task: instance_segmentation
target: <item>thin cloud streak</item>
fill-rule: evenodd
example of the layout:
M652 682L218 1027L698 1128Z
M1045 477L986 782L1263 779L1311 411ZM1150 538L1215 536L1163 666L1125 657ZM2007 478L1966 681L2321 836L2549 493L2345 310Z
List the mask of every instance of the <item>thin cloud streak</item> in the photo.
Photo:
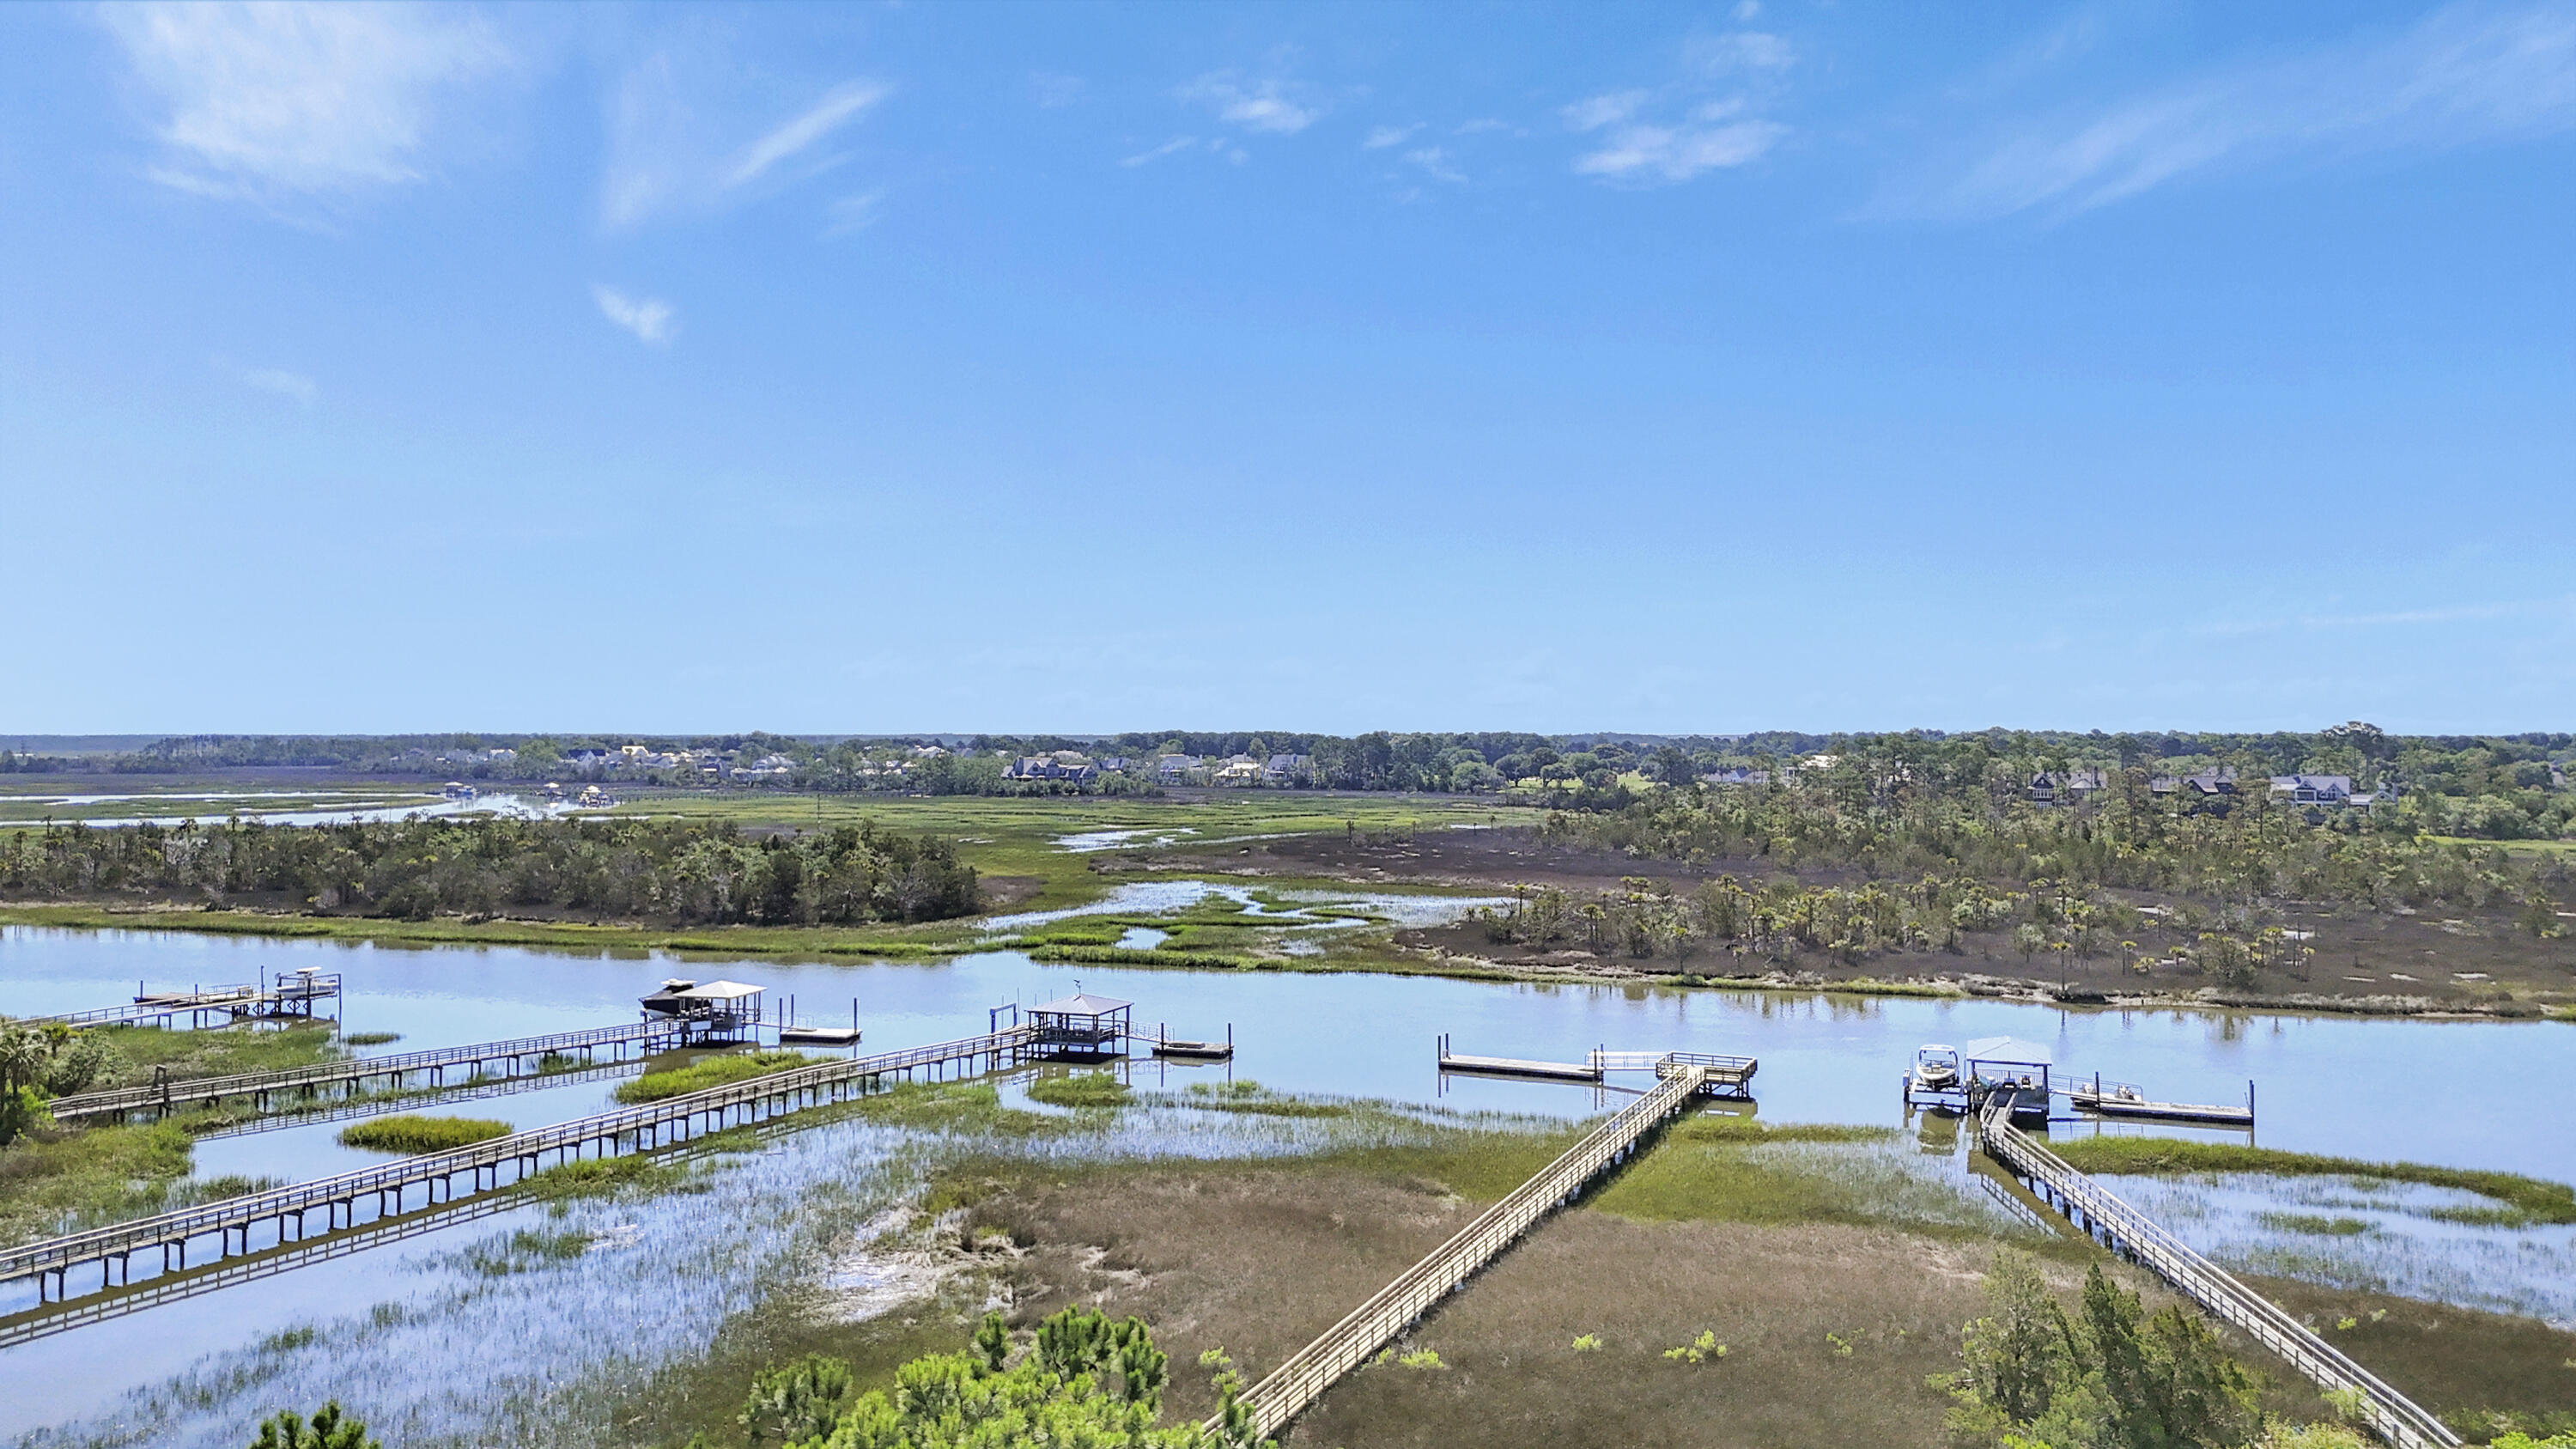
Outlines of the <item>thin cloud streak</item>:
M2303 156L2439 150L2553 134L2576 127L2576 4L2559 2L2515 8L2463 4L2439 11L2392 39L2343 42L2286 58L2230 67L2007 139L1954 178L1875 208L1883 212L1951 217L1998 216L2034 208L2075 212L2122 201L2195 174Z
M723 183L729 188L742 186L760 178L773 167L814 145L884 98L888 88L874 82L851 82L835 89L812 108L751 144Z

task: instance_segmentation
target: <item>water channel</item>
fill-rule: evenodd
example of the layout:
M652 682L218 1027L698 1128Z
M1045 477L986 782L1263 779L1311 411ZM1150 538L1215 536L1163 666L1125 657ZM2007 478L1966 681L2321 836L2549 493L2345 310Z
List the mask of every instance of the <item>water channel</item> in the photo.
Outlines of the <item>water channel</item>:
M1138 1029L1213 1038L1232 1025L1240 1053L1231 1067L1135 1067L1140 1085L1236 1075L1288 1092L1379 1098L1455 1110L1587 1116L1618 1100L1593 1088L1439 1077L1433 1043L1445 1031L1459 1051L1576 1061L1593 1046L1753 1054L1762 1119L1905 1125L1898 1080L1916 1045L2006 1034L2050 1045L2061 1070L2141 1083L2165 1099L2232 1103L2258 1083L2261 1144L2319 1153L2507 1170L2563 1180L2576 1165L2576 1030L2551 1023L2431 1022L2188 1011L2065 1010L2015 1003L1591 985L1503 984L1375 975L1179 971L1034 963L1017 951L984 951L937 963L821 963L625 955L0 928L0 1006L17 1015L118 1002L136 989L259 979L307 965L343 974L347 1030L400 1032L393 1053L633 1020L636 999L665 976L733 977L796 996L807 1020L846 1020L854 997L870 1052L981 1032L991 1007L1085 991L1133 999ZM561 1272L510 1276L470 1270L471 1252L541 1218L543 1208L511 1208L389 1245L0 1351L0 1436L21 1444L243 1443L263 1406L318 1399L350 1382L406 1386L377 1429L406 1429L399 1442L504 1442L536 1421L580 1414L561 1386L578 1378L595 1394L693 1344L756 1299L763 1278L828 1271L830 1253L902 1191L900 1134L856 1122L778 1136L703 1193L638 1203L584 1203L569 1218L594 1246ZM2565 1229L2486 1239L2448 1227L2463 1269L2393 1279L2403 1290L2473 1302L2479 1273L2513 1272L2539 1286L2512 1306L2550 1318L2576 1317L2576 1248ZM201 1141L196 1173L292 1181L381 1159L335 1144L338 1121ZM596 1079L421 1109L536 1126L604 1109L615 1083ZM1145 1120L1068 1151L1241 1151L1244 1144ZM2186 1237L2243 1235L2254 1211L2221 1195L2163 1201ZM684 1250L704 1291L674 1293L665 1258ZM2426 1228L2419 1215L2390 1212L2391 1231Z

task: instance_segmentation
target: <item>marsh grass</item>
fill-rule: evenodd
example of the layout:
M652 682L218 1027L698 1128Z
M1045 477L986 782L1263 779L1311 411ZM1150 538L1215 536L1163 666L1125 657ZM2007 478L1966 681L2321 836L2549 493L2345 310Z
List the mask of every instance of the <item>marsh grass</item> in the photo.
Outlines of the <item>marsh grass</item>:
M513 1231L507 1239L474 1245L458 1255L464 1268L485 1277L502 1277L566 1263L580 1258L591 1246L592 1236L585 1231L549 1228L524 1228Z
M2463 1169L2403 1162L2374 1162L2229 1143L2140 1136L2100 1136L2055 1145L2056 1153L2078 1169L2094 1174L2147 1175L2246 1173L2286 1176L2330 1176L2375 1179L2466 1191L2508 1205L2533 1223L2576 1224L2576 1187L2506 1172Z
M508 1135L513 1130L510 1124L499 1120L403 1114L362 1120L342 1129L335 1138L343 1146L408 1155L449 1150Z
M1732 1115L1709 1113L1679 1121L1589 1201L1598 1211L1641 1220L1738 1222L1765 1224L1835 1223L1859 1226L1896 1226L1937 1236L2044 1238L1965 1190L1945 1161L1935 1169L1894 1129L1828 1124L1770 1125Z
M2256 1220L2266 1227L2278 1232L2330 1237L2359 1236L2372 1230L2368 1221L2351 1217L2292 1212L2272 1211L2258 1214Z
M369 1046L389 1044L402 1040L402 1033L389 1031L369 1031L344 1034L340 1039L344 1046Z
M621 1084L612 1095L619 1103L636 1104L653 1102L813 1064L820 1060L802 1053L783 1051L756 1051L747 1053L727 1053L705 1057L677 1069L651 1071L633 1081Z
M1125 1105L1134 1098L1130 1087L1106 1071L1040 1077L1028 1085L1027 1094L1031 1100L1052 1106L1082 1109L1112 1108Z

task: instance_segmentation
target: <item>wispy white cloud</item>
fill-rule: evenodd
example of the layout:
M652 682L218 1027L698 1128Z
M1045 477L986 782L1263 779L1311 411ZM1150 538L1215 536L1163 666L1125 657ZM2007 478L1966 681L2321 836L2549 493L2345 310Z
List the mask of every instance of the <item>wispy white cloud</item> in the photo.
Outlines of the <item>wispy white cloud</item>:
M1765 120L1744 120L1721 125L1629 126L1616 130L1599 147L1577 158L1573 168L1580 174L1627 179L1651 179L1674 182L1685 181L1706 171L1744 165L1766 154L1789 130L1785 125Z
M1088 87L1082 77L1067 74L1048 72L1035 72L1030 77L1031 94L1036 104L1042 108L1052 109L1073 105L1081 99Z
M602 314L612 323L632 333L641 341L655 345L666 343L674 332L674 310L668 303L658 299L631 297L603 283L593 287L594 298Z
M883 98L887 88L872 82L850 82L834 89L812 107L749 145L724 180L726 188L741 187L758 179L776 165L810 148Z
M1684 77L1658 89L1632 88L1598 94L1561 107L1560 114L1569 130L1594 139L1572 164L1578 174L1631 183L1679 183L1708 171L1747 165L1768 153L1789 131L1789 126L1760 114L1796 61L1794 49L1785 38L1765 32L1738 30L1694 39L1684 47ZM1738 6L1738 20L1750 19L1755 10Z
M1403 152L1403 159L1433 179L1453 184L1465 184L1469 179L1456 165L1452 156L1445 148L1438 146L1427 146Z
M1391 148L1402 144L1421 129L1419 124L1398 127L1386 125L1373 126L1362 141L1362 148L1372 150Z
M2363 629L2487 620L2512 617L2559 616L2576 617L2576 594L2553 597L2360 613L2334 614L2315 613L2273 618L2222 620L2204 625L2192 632L2213 635L2241 635L2280 632L2295 629Z
M625 69L608 97L609 146L599 191L601 219L611 229L629 228L663 214L719 210L829 169L847 157L828 150L829 140L884 101L893 89L881 80L852 79L833 86L785 119L756 132L747 121L736 71L710 65L703 46L673 42Z
M1119 164L1124 167L1138 167L1192 148L1199 144L1197 136L1184 136L1175 137L1145 151L1129 155L1121 159Z
M1578 132L1590 132L1626 120L1637 112L1649 99L1649 93L1641 89L1630 89L1598 95L1564 106L1561 111L1569 127Z
M2298 157L2437 150L2546 135L2576 128L2576 5L2556 2L2523 6L2454 5L2406 29L2225 66L2103 107L2034 124L1994 145L1962 171L1891 194L1878 210L1919 214L1990 217L2033 208L2077 211L2124 200L2187 176Z
M315 380L309 376L282 368L250 368L235 366L218 358L217 366L248 387L289 399L308 408L316 401L318 390Z
M399 4L251 4L151 4L104 6L97 12L147 92L166 113L156 125L166 156L146 173L160 183L206 196L272 199L285 195L334 196L421 180L431 166L426 153L444 93L509 66L512 54L478 13Z
M1232 71L1209 73L1181 89L1183 100L1209 105L1222 121L1259 133L1286 135L1305 130L1323 114L1324 106L1282 79L1245 80Z
M872 225L878 218L884 197L882 189L838 197L826 208L828 221L825 235L842 235L858 231Z

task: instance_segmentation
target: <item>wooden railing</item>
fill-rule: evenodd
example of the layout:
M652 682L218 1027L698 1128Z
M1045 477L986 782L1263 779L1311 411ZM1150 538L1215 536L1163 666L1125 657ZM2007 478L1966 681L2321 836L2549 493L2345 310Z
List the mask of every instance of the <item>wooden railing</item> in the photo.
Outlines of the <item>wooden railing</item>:
M47 1105L58 1122L96 1115L215 1102L227 1097L257 1096L446 1068L635 1044L648 1048L661 1041L678 1042L688 1034L680 1020L631 1023L504 1041L343 1060L303 1067L217 1077L166 1081L62 1097Z
M2106 1234L2113 1249L2124 1252L2223 1321L2239 1329L2328 1392L2359 1394L2364 1425L2396 1449L2451 1449L2463 1442L2444 1423L2319 1337L2305 1325L2176 1238L2143 1213L2009 1123L2007 1102L1989 1107L1981 1121L1981 1139L1987 1151L2090 1231Z
M1559 1205L1576 1196L1598 1173L1630 1152L1650 1129L1678 1110L1700 1090L1708 1074L1702 1066L1676 1063L1666 1068L1656 1087L1586 1134L1578 1143L1249 1389L1241 1401L1252 1413L1255 1438L1268 1438L1302 1412L1343 1376L1374 1354Z
M500 1187L502 1166L516 1166L524 1178L549 1151L563 1162L591 1143L613 1144L623 1136L655 1133L660 1126L773 1104L789 1110L798 1101L864 1079L977 1057L1017 1055L1030 1045L1032 1029L1020 1026L1003 1032L786 1071L510 1135L459 1149L416 1155L371 1167L38 1242L0 1252L0 1280L59 1274L80 1264L125 1258L136 1251L181 1245L200 1235L241 1231L247 1251L249 1225L271 1219L300 1222L313 1207L348 1207L354 1226L356 1199L399 1194L410 1186L446 1182L471 1171L479 1189L486 1169Z

